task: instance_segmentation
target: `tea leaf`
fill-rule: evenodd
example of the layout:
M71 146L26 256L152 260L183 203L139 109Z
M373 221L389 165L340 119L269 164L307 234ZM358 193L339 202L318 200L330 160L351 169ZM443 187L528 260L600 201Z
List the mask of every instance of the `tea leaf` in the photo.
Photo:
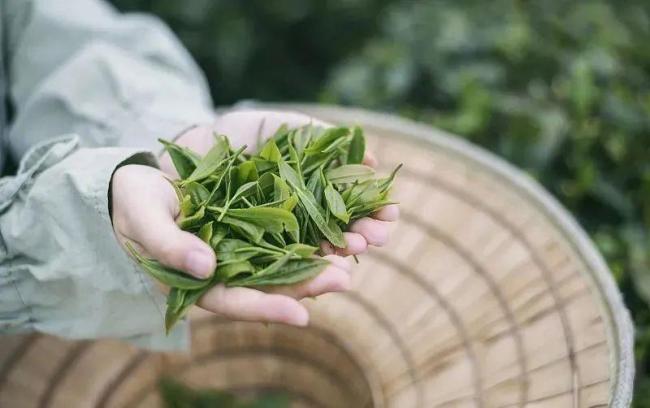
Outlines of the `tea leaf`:
M257 168L255 162L248 160L238 165L237 168L238 184L241 185L249 182L258 180L259 177Z
M350 132L348 128L343 127L327 128L322 134L312 140L309 144L305 149L305 154L314 154L319 153L323 151L331 144L335 142L339 138L347 136Z
M362 182L370 179L375 175L375 171L371 167L360 164L348 164L328 170L325 175L329 181L334 184L340 184Z
M290 142L292 143L299 158L301 158L304 153L305 147L309 144L312 139L313 135L315 134L313 126L303 126L303 127L296 129L292 135Z
M398 171L404 166L401 162L391 173L389 176L380 183L380 189L384 192L388 191L391 187Z
M130 242L126 241L125 246L131 254L147 273L162 283L172 288L187 289L196 289L204 286L209 283L209 279L204 279L202 280L194 278L181 271L162 265L156 260L145 258L137 252Z
M173 164L181 179L187 178L195 169L200 160L200 157L190 150L163 139L158 139L159 142L162 143L165 149L169 154Z
M324 193L326 201L331 212L335 217L339 219L343 222L347 224L351 218L347 212L345 204L341 196L338 191L337 191L330 182L325 189Z
M289 187L286 182L279 177L273 174L274 186L274 190L273 198L275 201L286 200L291 196L291 191Z
M220 265L217 269L217 276L219 280L223 282L227 282L237 276L244 274L250 275L255 273L255 268L253 264L246 260L245 261L235 262L228 264L224 265Z
M345 247L345 243L342 232L338 226L333 228L327 224L324 215L324 211L316 201L312 193L300 185L301 184L297 175L293 169L284 162L280 161L279 166L281 176L287 180L298 196L300 202L310 217L315 223L318 228L333 245L341 248Z
M189 182L183 186L182 190L185 194L189 194L192 200L192 204L196 207L204 205L207 201L210 195L210 191L205 187L203 185L196 182Z
M195 167L194 171L184 180L187 182L201 180L209 176L221 166L229 151L229 144L227 138L223 136L217 137L214 145Z
M187 230L195 226L199 225L200 221L205 217L205 207L201 206L193 215L187 217L183 216L179 217L177 223L181 229Z
M347 164L361 164L363 160L365 153L365 138L362 129L359 127L353 127L353 134L348 153L347 158Z
M266 160L276 163L282 159L282 155L275 142L271 137L267 142L259 154L260 157Z
M238 239L227 238L222 240L216 248L217 258L219 265L225 265L229 263L244 261L261 254L267 253L268 249L255 246L248 242Z
M294 253L302 257L309 257L313 255L318 249L317 247L304 244L300 243L296 243L287 245L286 250Z
M264 229L252 223L235 218L225 215L220 222L230 225L233 230L240 236L249 240L256 243L260 242L262 238L264 233Z
M187 292L183 289L179 289L174 287L175 288L171 288L167 300L167 307L168 311L170 310L174 313L176 313L182 308L184 299Z
M321 183L320 171L314 171L310 177L307 183L306 188L311 192L315 199L318 204L322 203L323 187Z
M181 319L186 315L189 310L200 298L204 294L210 289L210 286L206 286L199 289L187 290L184 296L182 306L177 311L173 311L169 309L167 309L165 317L165 328L167 335L174 325Z
M213 232L213 221L211 221L207 223L203 225L202 225L197 234L200 239L209 244L210 244L212 238Z
M293 211L293 210L299 201L297 194L293 194L281 204L280 207L288 211Z
M299 226L294 215L290 212L281 208L267 207L253 207L255 208L237 209L230 209L227 213L229 217L234 218L248 222L258 226L269 232L276 233L280 233L284 231L297 230Z
M225 237L228 233L228 227L222 224L217 224L216 227L213 227L213 232L212 236L210 240L210 246L214 249L216 249L219 244Z
M291 260L286 263L281 270L274 273L264 274L256 274L246 278L234 280L226 283L226 286L262 286L285 285L289 285L304 281L314 277L321 273L330 263L324 259L312 258L307 259Z
M231 203L236 203L239 199L248 195L252 193L258 184L256 181L252 181L240 186L232 197L228 202L227 207L229 207Z

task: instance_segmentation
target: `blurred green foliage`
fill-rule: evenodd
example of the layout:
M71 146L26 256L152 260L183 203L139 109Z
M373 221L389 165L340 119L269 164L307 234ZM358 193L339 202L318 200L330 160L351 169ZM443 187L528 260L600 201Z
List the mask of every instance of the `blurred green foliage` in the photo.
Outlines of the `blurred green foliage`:
M543 1L533 2L497 0L489 2L472 0L440 1L320 0L234 1L112 0L121 9L153 12L168 22L207 73L216 104L229 104L242 99L315 101L356 105L399 113L457 133L508 159L538 179L577 217L603 252L632 312L637 328L638 389L636 406L650 406L650 395L642 395L642 384L650 384L650 270L650 3L644 0Z
M215 389L199 389L191 388L170 378L161 378L159 382L159 392L164 404L165 408L289 408L290 401L287 395L276 393L270 393L252 398L243 398L227 392Z

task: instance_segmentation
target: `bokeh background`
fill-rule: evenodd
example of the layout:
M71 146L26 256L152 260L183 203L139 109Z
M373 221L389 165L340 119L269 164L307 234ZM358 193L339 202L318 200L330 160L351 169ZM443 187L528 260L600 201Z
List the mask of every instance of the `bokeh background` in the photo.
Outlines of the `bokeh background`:
M397 113L454 132L492 151L524 169L551 191L579 220L605 256L636 323L637 374L635 407L650 407L650 129L650 3L646 0L541 1L471 0L436 1L334 0L217 1L213 0L111 0L120 10L155 13L170 25L206 73L216 105L226 105L247 99L266 101L308 101L352 105Z

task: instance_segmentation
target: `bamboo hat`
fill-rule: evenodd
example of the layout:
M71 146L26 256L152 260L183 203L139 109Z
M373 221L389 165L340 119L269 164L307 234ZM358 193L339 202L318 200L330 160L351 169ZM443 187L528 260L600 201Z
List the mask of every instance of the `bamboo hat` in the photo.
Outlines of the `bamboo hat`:
M225 388L242 393L281 389L293 395L297 407L627 407L631 402L633 374L633 331L631 321L605 263L588 238L568 213L536 183L505 162L465 142L434 129L395 117L352 109L311 105L284 106L331 122L364 125L371 144L385 170L405 163L394 189L394 198L401 203L402 215L389 246L363 256L353 275L354 290L306 302L313 317L309 329L231 322L201 314L192 319L193 343L191 356L148 353L114 341L70 342L41 335L0 339L0 405L15 407L125 407L160 406L155 384L160 374L165 372L192 386Z

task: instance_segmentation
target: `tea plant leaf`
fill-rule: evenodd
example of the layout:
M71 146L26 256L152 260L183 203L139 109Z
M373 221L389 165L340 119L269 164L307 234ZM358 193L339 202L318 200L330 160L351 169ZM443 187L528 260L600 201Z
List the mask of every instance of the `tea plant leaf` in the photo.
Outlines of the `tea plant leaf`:
M203 225L202 225L197 234L198 237L205 242L209 244L211 242L213 234L213 221L211 221L207 223Z
M325 189L324 193L327 204L332 214L337 218L343 222L347 224L350 220L350 216L347 212L345 204L341 196L338 191L337 191L330 182Z
M359 127L353 127L353 134L348 153L347 158L347 164L361 164L363 160L365 153L365 138L362 129Z
M196 166L194 170L185 180L185 182L196 181L201 180L209 176L221 166L229 151L229 146L228 139L224 136L215 137L216 140L214 145Z
M301 184L295 171L289 166L285 162L281 161L279 165L281 176L287 180L297 195L301 204L318 228L332 244L340 248L345 247L345 241L341 229L337 226L333 228L325 221L324 211L316 201L312 193L308 190L300 185Z
M282 155L276 144L274 139L272 138L267 141L267 142L259 154L260 157L268 161L276 163L282 159Z
M146 272L162 283L172 288L187 289L196 289L204 286L209 283L209 279L204 279L202 280L194 278L184 272L162 265L158 261L144 257L137 252L130 242L126 241L125 245L129 252Z
M348 164L331 169L326 172L326 176L329 182L336 184L340 184L362 182L373 178L376 172L371 167L360 164Z
M200 157L190 150L163 139L158 139L159 142L162 143L165 149L170 156L173 164L181 179L187 178L195 169L200 160Z

